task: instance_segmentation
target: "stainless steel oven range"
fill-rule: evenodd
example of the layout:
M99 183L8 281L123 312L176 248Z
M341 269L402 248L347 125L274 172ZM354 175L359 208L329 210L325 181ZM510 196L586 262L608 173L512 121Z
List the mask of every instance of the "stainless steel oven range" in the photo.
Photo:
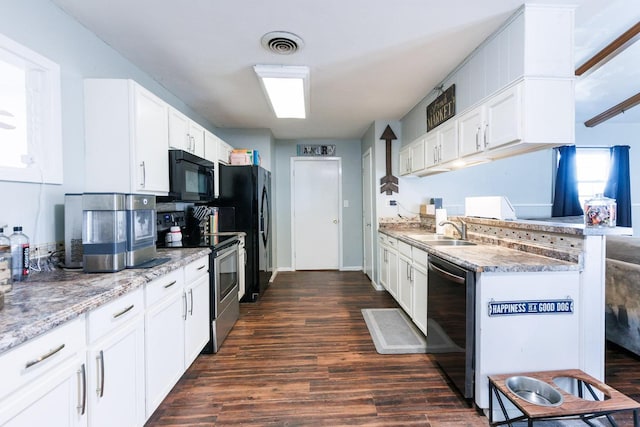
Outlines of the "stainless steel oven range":
M226 240L214 244L210 258L210 278L211 308L210 312L211 328L210 342L204 347L203 353L216 353L239 317L239 304L238 293L239 289L238 260L238 246L239 242L237 236L226 236Z

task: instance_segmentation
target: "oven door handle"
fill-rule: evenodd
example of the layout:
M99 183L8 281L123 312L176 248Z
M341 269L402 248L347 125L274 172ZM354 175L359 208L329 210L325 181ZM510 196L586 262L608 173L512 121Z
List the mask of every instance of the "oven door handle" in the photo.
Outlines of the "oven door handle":
M429 262L428 266L429 270L448 280L458 284L465 284L466 280L465 278L452 273L445 270L441 268L430 262Z

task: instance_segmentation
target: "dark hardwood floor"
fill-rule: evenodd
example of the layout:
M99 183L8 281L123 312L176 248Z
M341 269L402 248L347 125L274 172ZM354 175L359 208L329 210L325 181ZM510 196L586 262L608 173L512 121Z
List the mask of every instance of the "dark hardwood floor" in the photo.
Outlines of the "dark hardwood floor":
M381 355L376 352L361 313L362 308L396 307L396 303L387 293L374 291L366 276L359 272L322 272L281 273L257 304L241 304L241 316L217 355L200 355L150 419L146 426L415 426L488 426L488 420L450 388L446 378L427 354ZM607 383L636 399L640 399L640 362L621 351L608 349ZM630 417L618 415L621 426L632 425Z

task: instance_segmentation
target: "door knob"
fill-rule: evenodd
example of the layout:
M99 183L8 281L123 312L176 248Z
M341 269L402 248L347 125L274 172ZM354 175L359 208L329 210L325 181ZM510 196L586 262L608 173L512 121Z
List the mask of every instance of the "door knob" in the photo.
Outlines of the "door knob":
M333 221L334 224L337 224L338 222L337 218L336 220L335 218Z

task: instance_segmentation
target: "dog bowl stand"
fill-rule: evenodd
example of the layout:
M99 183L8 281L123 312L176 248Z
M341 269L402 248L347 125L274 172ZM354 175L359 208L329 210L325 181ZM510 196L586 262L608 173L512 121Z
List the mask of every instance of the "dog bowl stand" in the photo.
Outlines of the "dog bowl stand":
M632 399L580 370L569 370L544 371L513 374L506 374L489 376L489 424L493 426L508 425L512 427L512 423L527 420L529 427L533 427L535 421L567 419L581 419L588 425L593 425L590 420L605 415L612 426L618 426L610 415L617 412L633 410L634 427L640 427L638 415L640 403ZM506 386L505 381L514 375L531 377L547 383L557 389L563 395L563 403L557 406L544 406L529 402L516 395ZM576 379L579 391L585 387L591 394L591 398L598 399L594 389L603 393L609 398L605 400L587 400L566 392L554 384L553 378L566 377ZM510 418L503 397L514 405L523 414ZM494 421L494 396L504 416L504 420Z

